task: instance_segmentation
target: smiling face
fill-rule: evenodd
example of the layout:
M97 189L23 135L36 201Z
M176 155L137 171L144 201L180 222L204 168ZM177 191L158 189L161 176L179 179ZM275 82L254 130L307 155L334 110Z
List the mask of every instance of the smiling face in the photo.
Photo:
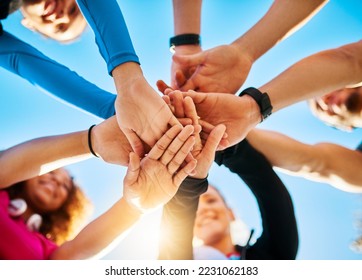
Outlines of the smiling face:
M68 173L65 169L58 169L43 175L30 179L25 182L24 190L24 194L27 202L30 207L37 213L41 214L50 212L58 210L66 201L73 186L72 179Z
M197 213L196 218L194 229L194 235L201 240L202 240L205 245L213 246L214 245L220 243L225 239L230 239L230 222L234 220L234 216L231 210L227 206L217 190L213 187L209 185L208 191L200 196L199 205Z
M315 115L323 121L330 125L343 130L350 130L354 127L362 127L362 87L358 87L354 88L346 88L332 92L323 96L309 101L310 108Z
M25 0L21 10L25 19L22 20L23 25L26 27L58 41L70 41L78 37L82 33L86 26L86 22L79 9L75 1L76 0Z

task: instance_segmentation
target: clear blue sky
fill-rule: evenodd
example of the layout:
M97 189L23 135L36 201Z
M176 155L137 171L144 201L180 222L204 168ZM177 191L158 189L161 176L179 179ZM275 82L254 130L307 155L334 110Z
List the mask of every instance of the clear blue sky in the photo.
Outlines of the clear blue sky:
M349 244L359 234L354 227L355 216L362 211L362 197L358 195L341 192L325 184L315 183L303 179L280 174L282 179L288 187L294 203L300 235L299 259L362 259L362 254L355 253L349 249ZM100 119L63 104L43 93L22 79L0 68L1 99L0 106L0 149L4 149L18 143L37 137L64 133L86 129L93 123L100 123ZM334 0L329 3L303 28L279 44L256 62L244 86L260 86L300 59L318 51L360 40L362 33L362 1ZM145 76L153 86L158 79L169 81L169 73L171 57L168 47L168 38L173 35L172 1L155 0L151 1L119 1L131 34L136 51L140 58ZM35 46L47 55L69 67L104 89L115 92L113 81L107 74L106 66L99 53L94 41L94 35L90 29L75 43L67 45L60 45L31 32L22 27L20 23L21 15L17 12L4 22L5 29ZM273 1L239 1L205 0L203 5L202 28L202 44L204 49L231 42L251 27L269 8ZM322 124L311 115L304 102L281 111L269 118L261 127L281 132L307 143L326 141L337 143L352 148L358 145L362 137L361 130L357 130L352 133L339 132ZM126 168L106 164L97 159L90 160L68 167L94 203L94 217L106 210L122 193L122 181ZM214 166L210 172L210 181L221 187L238 214L248 225L260 234L260 218L254 198L240 180L222 168ZM148 259L156 256L157 229L159 220L159 211L140 222L124 240L105 258L120 259ZM60 86L67 81L58 81Z

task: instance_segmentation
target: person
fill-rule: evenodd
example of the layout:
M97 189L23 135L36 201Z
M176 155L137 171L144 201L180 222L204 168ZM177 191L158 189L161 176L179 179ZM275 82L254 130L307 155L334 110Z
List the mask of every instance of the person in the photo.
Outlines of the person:
M203 92L222 92L235 94L244 83L253 64L258 59L275 45L293 33L311 19L328 1L324 0L302 1L291 1L275 0L265 15L249 30L230 44L222 45L203 51L200 44L201 0L191 1L173 0L174 28L174 37L169 39L174 51L171 68L171 87L185 91L190 89Z
M75 0L52 0L48 1L42 0L23 0L22 2L21 11L23 15L21 22L28 29L38 32L44 36L63 43L68 43L77 39L84 31L86 29L87 23L80 10Z
M362 86L356 86L354 87L346 87L326 94L320 97L311 99L308 102L311 112L320 120L328 125L341 130L349 132L356 128L362 128Z
M194 257L192 246L193 235L202 240L205 246L209 246L220 252L219 256L229 256L235 259L295 259L298 247L298 230L291 198L286 188L264 156L251 146L247 140L241 142L215 154L216 149L208 149L208 137L205 143L201 138L196 140L193 155L199 161L195 169L195 174L191 174L181 185L177 193L164 207L161 226L160 250L159 259L190 259ZM233 218L230 210L216 190L208 184L207 173L214 159L217 164L226 166L232 173L236 173L248 186L255 196L261 215L263 231L255 244L242 247L233 245L230 233L230 223ZM172 97L165 96L165 101L172 106L178 118L186 117L191 118L194 124L198 122L197 114L193 103L186 97L182 101L182 93ZM212 133L208 136L213 139ZM216 125L214 133L218 127ZM195 256L200 255L195 252Z
M82 259L94 257L98 255L121 235L125 233L145 213L167 202L176 192L183 179L192 172L196 165L196 161L187 157L194 144L194 127L190 125L183 127L179 125L171 127L158 141L156 145L151 149L147 156L141 159L133 152L129 152L129 160L128 169L123 182L123 196L109 210L82 229L74 238L63 243L63 239L68 238L76 210L81 208L82 201L81 196L70 175L62 166L89 158L94 153L103 154L103 150L97 150L97 146L92 147L92 135L94 140L103 142L103 146L121 144L114 133L103 135L106 131L111 131L116 121L115 117L98 125L98 129L81 131L57 136L39 138L15 146L4 151L0 155L1 168L0 175L0 222L2 230L2 237L0 243L0 259ZM180 166L186 160L185 165Z

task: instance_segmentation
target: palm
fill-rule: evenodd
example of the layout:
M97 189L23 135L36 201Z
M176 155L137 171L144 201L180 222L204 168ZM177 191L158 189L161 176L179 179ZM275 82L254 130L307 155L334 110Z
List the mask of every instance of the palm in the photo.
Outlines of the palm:
M141 162L141 171L137 180L130 187L125 190L125 194L129 199L137 201L137 204L142 205L142 208L147 209L151 209L156 207L161 204L164 204L169 201L169 199L173 197L177 191L178 185L175 184L174 179L169 173L166 166L159 162L160 161L150 159L146 157ZM138 195L141 193L143 195Z

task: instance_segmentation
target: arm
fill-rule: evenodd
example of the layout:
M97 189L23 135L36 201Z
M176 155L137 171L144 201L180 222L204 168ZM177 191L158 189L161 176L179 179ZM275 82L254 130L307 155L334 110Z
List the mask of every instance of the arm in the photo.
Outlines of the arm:
M173 0L174 33L175 36L183 34L201 34L201 14L202 0ZM179 71L186 79L190 78L194 70L187 67L182 67L182 65L172 61L171 68L171 86L174 88L178 88L178 83L180 83L176 77L176 75L180 75ZM201 46L199 45L189 45L185 45L175 46L174 50L176 55L188 55L198 53L202 51Z
M81 77L66 67L50 59L31 46L8 33L5 32L0 38L0 65L11 72L21 77L50 94L70 104L95 115L102 118L107 118L115 114L114 105L116 95L103 90ZM66 81L59 86L59 81ZM52 75L47 74L52 72Z
M225 131L225 127L221 125L214 128L210 133L203 146L200 135L196 135L196 141L192 153L193 157L197 160L197 165L193 174L183 181L176 195L164 206L161 224L161 231L159 259L193 259L193 249L192 245L194 224L200 195L206 191L208 187L207 175L215 156L215 152L222 137ZM198 125L198 120L196 110L191 98L187 97L184 100L181 93L174 98L171 104L174 108L174 112L178 118L188 118L193 120L193 125Z
M215 161L220 165L222 164L229 168L231 172L235 173L243 179L253 193L257 201L261 215L263 232L255 244L248 248L246 252L246 259L295 259L298 247L298 234L297 227L292 200L286 188L283 183L276 174L270 164L263 155L258 152L245 140L238 144L223 151L217 153Z
M362 192L362 175L360 171L362 166L362 152L353 150L331 143L320 143L313 145L304 144L285 135L276 132L253 129L248 135L247 139L253 146L257 150L265 156L272 165L278 167L295 175L301 176L312 180L324 182L344 191L351 192Z
M340 89L361 82L362 78L362 40L358 42L346 45L339 48L323 51L310 56L301 60L290 67L271 81L258 89L262 92L268 92L274 112L297 102L319 96L331 91ZM223 93L205 93L189 91L183 94L193 98L198 113L201 118L214 125L222 123L226 124L229 142L233 145L237 143L243 139L249 131L259 123L261 119L260 109L256 102L249 96L245 95L241 97ZM227 108L230 110L223 110Z
M198 54L186 56L175 56L174 60L185 67L196 68L196 71L190 79L182 85L182 79L180 82L182 90L195 89L205 92L225 92L235 94L245 81L252 66L255 61L275 45L299 28L311 18L328 0L316 0L308 1L298 0L294 1L276 0L266 14L249 30L231 44L216 47Z
M140 160L135 153L130 153L130 163L124 181L124 186L123 197L108 211L87 226L72 240L64 244L57 249L51 257L53 259L83 259L92 257L101 252L105 248L113 243L116 238L125 233L139 218L141 214L166 203L174 196L183 180L189 175L196 165L196 161L193 160L187 163L184 167L180 167L188 155L194 144L193 131L193 127L189 125L183 128L179 126L174 126L159 140L146 157Z
M0 166L3 166L0 170L0 188L4 188L16 183L51 171L69 164L75 163L92 157L88 144L88 131L86 130L67 134L38 138L20 144L10 148L0 153ZM115 117L112 117L93 128L91 139L94 151L106 162L128 166L129 155L131 148L123 133L119 129Z
M270 97L274 112L300 101L323 95L323 94L349 86L356 84L362 81L362 40L354 43L348 44L341 47L320 52L305 58L294 64L282 73L266 84L259 88L263 92L267 92Z
M100 52L107 64L108 71L113 77L116 87L117 93L117 97L115 105L117 118L119 126L123 131L135 152L140 155L144 154L142 139L147 145L152 147L156 142L165 132L170 124L172 126L178 123L177 119L173 116L170 110L157 93L147 82L140 67L138 58L134 50L130 36L121 11L116 0L106 1L100 0L78 0L77 2L82 12L95 33L96 39Z

